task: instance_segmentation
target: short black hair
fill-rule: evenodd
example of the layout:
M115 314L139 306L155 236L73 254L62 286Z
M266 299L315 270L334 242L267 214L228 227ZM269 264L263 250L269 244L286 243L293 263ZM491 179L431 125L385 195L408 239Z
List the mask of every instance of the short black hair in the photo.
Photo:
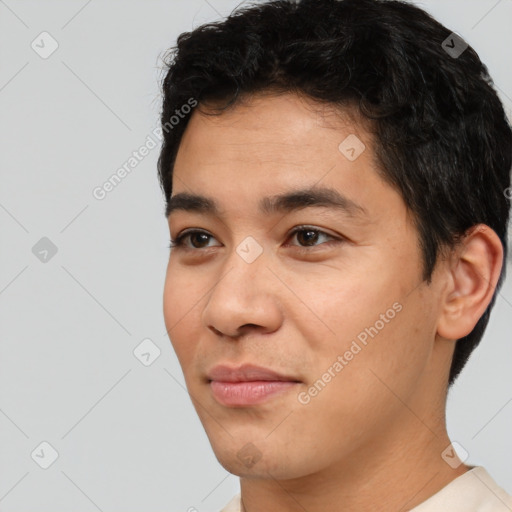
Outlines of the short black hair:
M375 137L374 148L382 178L400 193L415 222L423 259L423 278L429 285L437 261L444 250L454 248L473 225L483 223L493 229L501 240L506 259L512 144L512 130L487 69L471 46L420 8L399 0L274 0L236 9L223 21L203 25L178 37L177 44L164 54L163 102L161 120L164 135L158 163L158 174L167 205L171 195L173 166L181 139L191 114L182 115L182 107L196 101L199 107L210 102L224 102L214 110L219 113L235 105L245 96L265 91L292 92L346 110L349 105L370 121ZM482 337L506 272L505 260L490 304L471 333L457 341L449 376L449 386L453 383ZM170 122L175 113L181 113L179 122Z

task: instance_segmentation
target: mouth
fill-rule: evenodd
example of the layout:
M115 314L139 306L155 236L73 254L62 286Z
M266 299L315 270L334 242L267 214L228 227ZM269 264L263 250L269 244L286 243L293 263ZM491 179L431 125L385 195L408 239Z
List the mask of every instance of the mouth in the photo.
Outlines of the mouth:
M288 391L302 382L296 378L281 374L267 368L251 365L244 365L235 368L224 365L215 366L208 374L207 378L212 394L216 401L225 406L240 407L260 404L278 395Z

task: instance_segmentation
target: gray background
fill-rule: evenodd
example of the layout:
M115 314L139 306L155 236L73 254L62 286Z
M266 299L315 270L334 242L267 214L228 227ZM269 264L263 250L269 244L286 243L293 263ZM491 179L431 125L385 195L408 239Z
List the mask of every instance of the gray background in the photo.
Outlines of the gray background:
M157 146L101 201L92 195L146 140L158 123L160 54L175 42L177 35L226 14L241 2L228 0L147 1L93 0L54 1L0 0L0 153L1 157L0 222L1 237L0 268L0 509L5 512L184 511L217 511L239 490L238 479L218 465L184 387L182 374L167 336L162 313L162 293L168 253L168 233L156 174ZM511 448L512 390L510 319L512 312L512 286L508 278L500 294L484 339L449 396L448 421L450 435L470 453L469 463L484 465L500 484L512 492ZM419 3L476 48L494 78L509 114L512 110L512 52L512 0L438 0ZM151 348L143 363L132 352L146 338ZM60 46L45 59L31 47L33 40L39 52L50 51L52 42L42 31L47 31ZM46 470L39 465L51 462L51 451L42 442L50 443L59 456ZM51 253L46 236L58 251Z

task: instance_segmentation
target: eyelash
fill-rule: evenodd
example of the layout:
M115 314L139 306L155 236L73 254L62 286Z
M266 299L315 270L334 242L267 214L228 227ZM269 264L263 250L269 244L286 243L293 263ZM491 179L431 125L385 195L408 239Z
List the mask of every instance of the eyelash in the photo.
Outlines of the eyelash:
M183 248L195 251L199 251L203 249L209 249L212 247L198 248L185 247L184 241L186 238L194 234L203 234L212 237L209 233L201 230L189 230L191 231L186 231L174 239L170 240L169 248ZM324 231L313 226L302 225L296 227L288 234L287 239L289 239L297 233L303 231L313 231L328 236L336 243L340 243L346 241L341 237L336 237ZM310 253L312 249L324 244L320 244L308 247L306 246L296 246L299 253Z

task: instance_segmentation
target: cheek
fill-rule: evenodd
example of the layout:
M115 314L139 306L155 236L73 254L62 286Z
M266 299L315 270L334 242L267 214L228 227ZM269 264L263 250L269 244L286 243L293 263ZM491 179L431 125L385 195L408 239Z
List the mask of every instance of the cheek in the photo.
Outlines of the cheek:
M316 425L319 437L326 436L333 440L325 449L344 450L348 446L356 445L379 434L386 424L401 416L407 410L403 405L421 384L421 376L428 364L430 349L429 341L419 327L421 304L407 302L403 309L378 332L372 331L373 335L368 334L365 345L356 337L343 338L333 350L323 351L321 359L309 376L308 389L310 402L301 409L301 423ZM343 433L339 437L331 436L333 432ZM338 356L343 358L340 364Z
M392 263L383 266L379 261L357 272L339 273L338 281L320 279L316 288L309 284L296 282L297 295L307 298L307 305L321 318L321 322L311 315L301 318L304 339L308 340L312 366L308 376L313 382L330 370L336 374L329 392L323 394L325 399L332 392L333 399L341 393L356 398L354 404L368 402L375 391L373 387L386 389L380 378L397 392L409 393L409 388L414 386L428 362L435 333L435 324L432 312L432 298L422 285L418 286L418 272L411 259L409 264L400 266ZM342 356L344 362L333 367L338 360L338 356ZM316 332L313 326L320 326Z
M372 328L377 321L378 332L387 328L388 324L379 319L382 314L390 324L397 313L392 304L400 298L399 288L392 276L376 272L368 266L357 268L322 268L306 280L290 275L287 282L294 291L287 310L288 315L295 310L297 325L301 326L304 339L309 343L312 350L321 352L331 357L349 348L352 341L359 336L363 340L369 337L367 330Z
M192 357L195 347L194 340L199 339L198 334L194 332L198 325L197 317L201 304L199 300L205 292L197 289L192 283L199 281L193 279L171 262L170 262L167 269L163 295L163 312L167 333L181 365L186 368Z
M383 306L373 318L367 317L367 325L347 342L349 351L358 353L348 356L352 358L338 384L355 399L355 403L366 404L365 409L370 410L378 403L385 406L381 412L386 416L385 409L401 408L401 403L396 396L405 401L420 386L431 355L434 336L433 328L435 324L431 317L428 301L416 292L393 303L394 307L383 300Z

